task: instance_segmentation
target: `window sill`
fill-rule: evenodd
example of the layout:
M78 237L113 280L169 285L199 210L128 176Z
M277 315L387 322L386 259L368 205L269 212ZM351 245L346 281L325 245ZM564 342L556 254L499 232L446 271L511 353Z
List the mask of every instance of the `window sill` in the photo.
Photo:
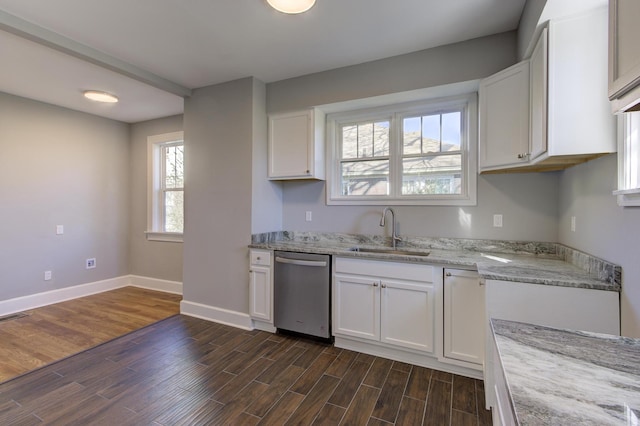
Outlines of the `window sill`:
M640 188L636 188L632 189L619 190L613 191L613 195L617 196L617 202L619 206L627 207L640 206Z
M183 243L183 233L173 233L161 232L147 231L146 233L145 231L146 239L149 241L173 242Z
M477 200L473 197L463 197L450 198L446 199L441 198L425 199L411 199L383 198L371 199L327 198L326 205L349 205L353 206L362 205L389 206L401 205L410 206L473 206L477 205Z

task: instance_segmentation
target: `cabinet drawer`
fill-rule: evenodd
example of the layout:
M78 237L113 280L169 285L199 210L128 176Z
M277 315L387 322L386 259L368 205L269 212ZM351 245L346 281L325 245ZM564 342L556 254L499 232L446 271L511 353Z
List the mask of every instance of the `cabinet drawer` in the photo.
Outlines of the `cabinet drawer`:
M250 250L250 261L251 265L271 266L271 252L262 250Z
M430 283L434 282L433 275L433 266L414 263L406 263L387 261L355 259L353 258L336 258L335 265L335 272L353 274L372 276L383 278L388 278L409 280Z

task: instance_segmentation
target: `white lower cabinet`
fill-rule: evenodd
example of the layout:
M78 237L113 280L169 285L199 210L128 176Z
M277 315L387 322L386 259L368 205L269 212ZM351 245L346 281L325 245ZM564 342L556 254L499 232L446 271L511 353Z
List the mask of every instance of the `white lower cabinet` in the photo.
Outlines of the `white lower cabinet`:
M485 295L484 286L477 272L453 269L444 269L443 302L443 357L441 361L454 363L473 368L482 369L484 361L485 329Z
M273 286L271 261L272 253L267 250L258 250L252 249L250 252L250 266L249 275L250 277L249 290L250 297L249 306L250 315L253 320L254 327L262 330L271 331L275 331L273 324Z
M485 388L487 391L486 395L496 395L495 404L492 412L493 424L497 426L510 426L516 424L516 417L512 405L507 383L502 366L499 360L499 355L497 346L494 339L490 338L491 344L489 349L492 353L492 357L495 361L495 367L492 371L492 376L491 380L485 378ZM492 389L487 387L487 384L492 385Z
M435 307L435 294L436 288L433 281L433 267L426 265L336 258L333 288L333 335L370 341L398 348L409 349L426 353L434 353Z
M380 337L380 301L379 280L375 278L350 275L336 274L334 278L333 329L333 333L365 339L379 341Z
M435 289L432 282L418 282L386 279L382 278L380 288L381 299L380 304L380 340L385 343L430 353L434 352L434 298Z

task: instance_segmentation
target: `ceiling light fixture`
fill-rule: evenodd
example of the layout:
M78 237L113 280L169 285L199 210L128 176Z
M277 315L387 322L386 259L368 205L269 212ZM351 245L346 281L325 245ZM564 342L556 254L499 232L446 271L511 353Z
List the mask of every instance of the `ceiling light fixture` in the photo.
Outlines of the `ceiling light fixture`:
M291 14L297 14L305 12L309 10L314 5L316 0L267 0L270 6L279 11L284 13Z
M106 103L114 103L118 102L118 97L114 95L105 92L92 90L88 90L83 92L84 96L89 99L94 101Z

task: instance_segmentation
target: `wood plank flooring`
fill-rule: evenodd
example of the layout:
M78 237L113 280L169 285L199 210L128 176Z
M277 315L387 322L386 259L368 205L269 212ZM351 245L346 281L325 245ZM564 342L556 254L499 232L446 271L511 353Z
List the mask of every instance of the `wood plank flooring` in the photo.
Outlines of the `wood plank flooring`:
M241 425L490 425L492 416L484 408L484 393L482 381L467 378L346 350L304 339L256 331L246 331L181 315L170 318L0 385L0 424L70 424L167 425L190 424Z
M183 296L133 287L127 287L26 311L28 315L21 318L0 322L0 383L26 372L85 350L145 326L179 313L179 303Z

